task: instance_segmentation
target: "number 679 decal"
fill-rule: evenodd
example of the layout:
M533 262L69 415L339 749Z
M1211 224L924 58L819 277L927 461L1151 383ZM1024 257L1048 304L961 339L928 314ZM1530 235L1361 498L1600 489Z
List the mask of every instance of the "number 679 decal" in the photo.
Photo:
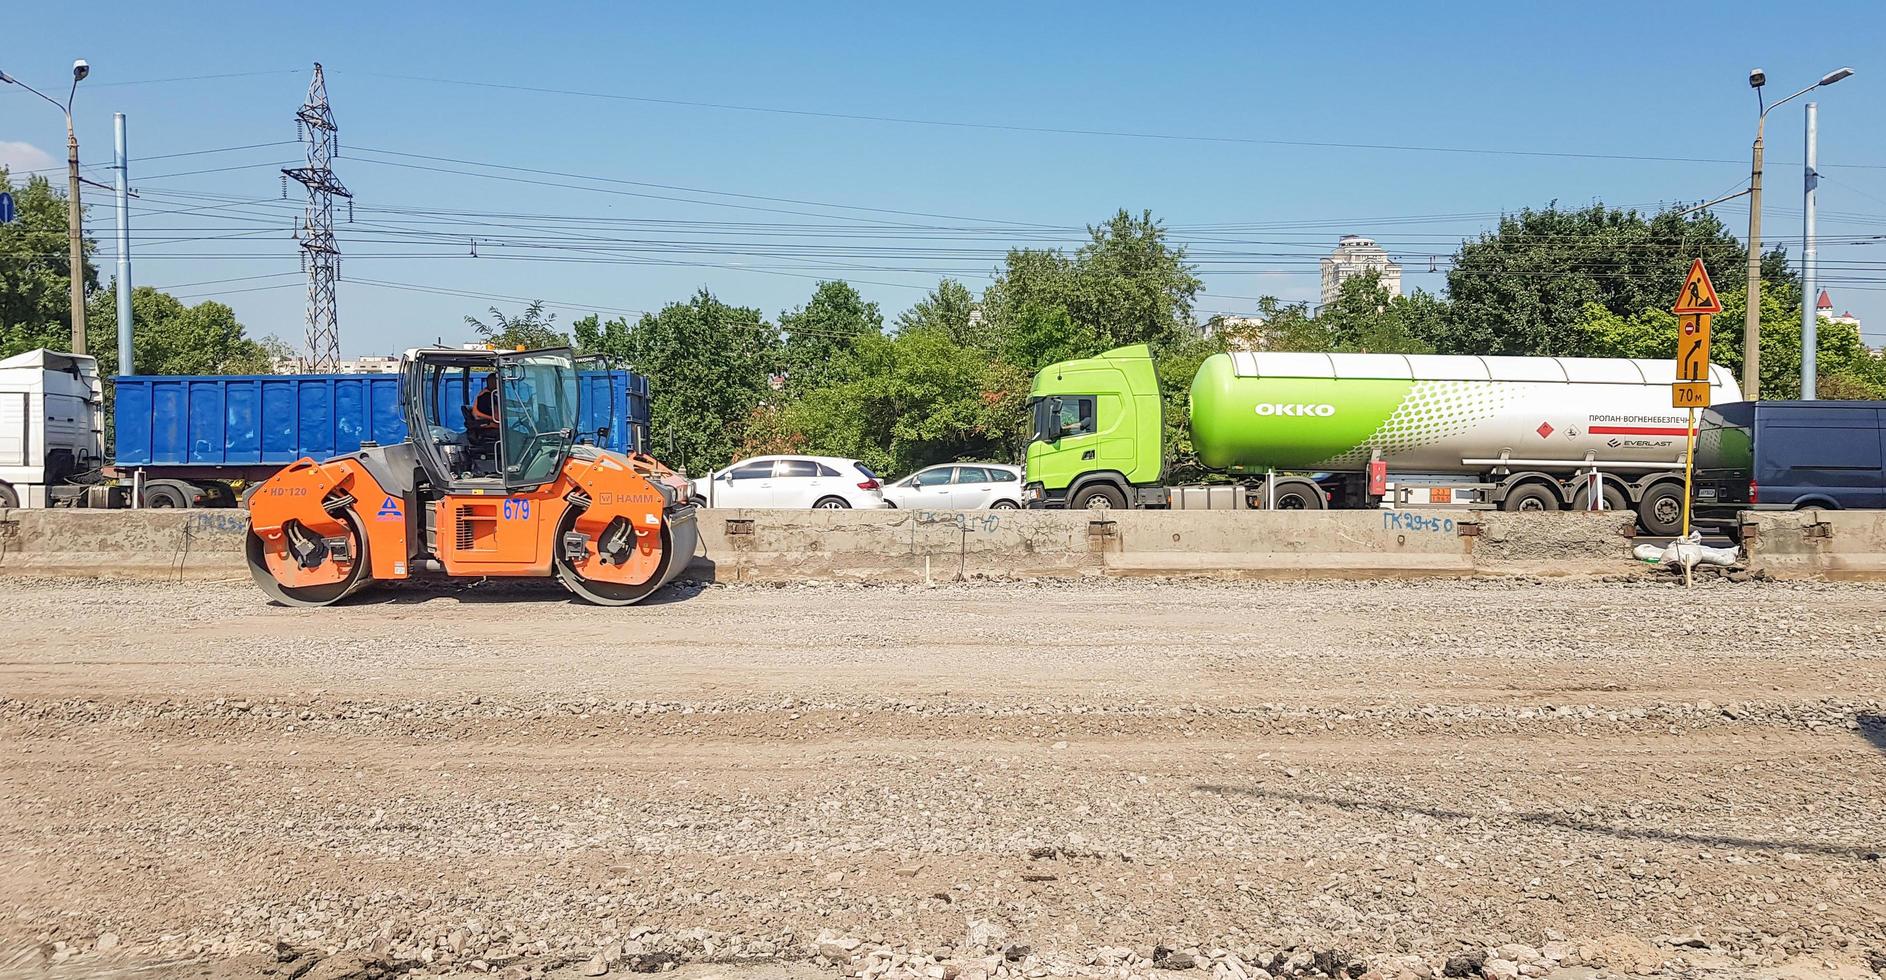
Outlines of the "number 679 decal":
M531 500L520 498L506 498L503 505L503 515L505 520L529 520L531 511Z

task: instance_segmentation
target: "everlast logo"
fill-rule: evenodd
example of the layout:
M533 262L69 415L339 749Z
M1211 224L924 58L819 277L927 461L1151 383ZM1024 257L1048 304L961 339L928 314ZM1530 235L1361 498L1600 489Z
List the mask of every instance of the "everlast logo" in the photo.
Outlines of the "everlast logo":
M1296 404L1262 403L1255 406L1255 414L1262 416L1307 416L1328 417L1335 415L1335 406L1328 404Z

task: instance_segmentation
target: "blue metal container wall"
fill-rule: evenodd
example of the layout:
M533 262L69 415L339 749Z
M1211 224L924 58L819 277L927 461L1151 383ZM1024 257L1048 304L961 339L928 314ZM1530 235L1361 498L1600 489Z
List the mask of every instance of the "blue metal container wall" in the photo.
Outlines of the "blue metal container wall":
M305 456L320 459L357 450L362 441L397 442L406 438L396 375L283 375L279 376L136 376L115 378L114 461L121 466L289 464Z
M190 466L287 464L304 457L321 459L356 451L362 442L397 443L407 438L397 375L276 375L268 376L131 376L114 379L114 461L121 466ZM607 427L604 447L623 452L645 451L648 420L647 379L627 370L584 372L580 380L580 428L594 442L597 429ZM442 390L445 423L457 429L463 401L455 387Z

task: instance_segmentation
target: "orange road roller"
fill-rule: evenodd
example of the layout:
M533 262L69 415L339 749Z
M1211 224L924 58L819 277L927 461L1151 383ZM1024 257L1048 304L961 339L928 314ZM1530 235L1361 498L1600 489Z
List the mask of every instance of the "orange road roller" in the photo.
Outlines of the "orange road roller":
M250 494L247 557L254 579L266 594L287 605L329 605L373 583L434 575L449 577L554 577L583 600L602 605L634 605L674 579L692 559L697 541L695 512L682 480L651 457L619 453L578 442L578 359L566 348L519 351L428 349L408 351L401 363L400 394L409 437L398 445L374 446L321 462L304 458L264 481Z

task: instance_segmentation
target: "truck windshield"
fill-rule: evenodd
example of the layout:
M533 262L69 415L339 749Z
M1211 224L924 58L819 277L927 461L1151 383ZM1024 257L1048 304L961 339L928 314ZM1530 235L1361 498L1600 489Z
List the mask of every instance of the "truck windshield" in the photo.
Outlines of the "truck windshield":
M504 359L500 367L502 382L501 402L504 419L502 438L506 483L514 486L542 484L554 478L567 453L577 424L578 396L576 371L569 357L558 354L543 354Z

